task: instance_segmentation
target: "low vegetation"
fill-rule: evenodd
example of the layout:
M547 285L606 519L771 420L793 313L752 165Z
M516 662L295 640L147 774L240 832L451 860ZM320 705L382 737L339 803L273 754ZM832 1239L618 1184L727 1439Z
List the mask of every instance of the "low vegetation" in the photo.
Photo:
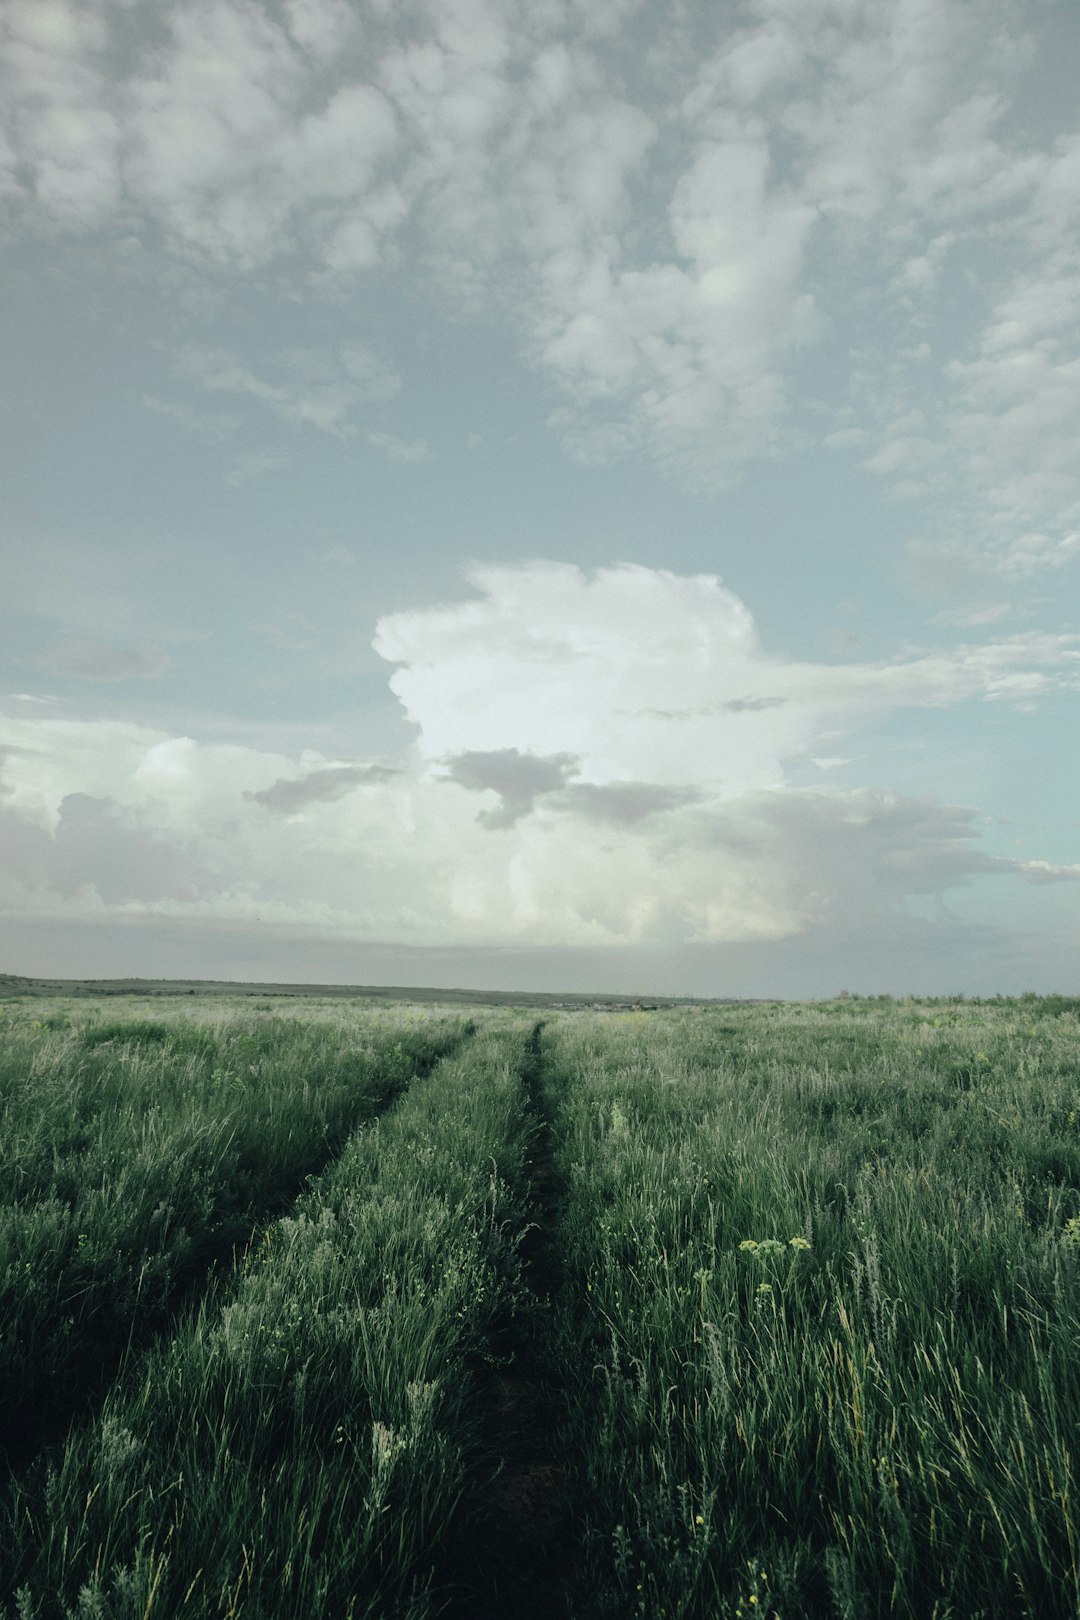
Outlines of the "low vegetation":
M1077 1615L1080 1528L1074 1484L1080 1395L1080 1092L1075 1005L850 1002L816 1007L780 1006L693 1016L563 1023L549 1033L549 1085L558 1103L565 1282L563 1377L579 1447L577 1487L581 1535L577 1613L684 1616L976 1617Z
M8 1453L32 1443L43 1423L68 1417L125 1349L159 1327L184 1289L201 1280L212 1263L248 1241L260 1220L291 1201L305 1175L323 1168L356 1126L385 1108L410 1081L461 1040L464 1027L455 1018L416 1020L399 1014L355 1020L261 1018L226 1007L210 1020L6 1015L0 1062L0 1428Z
M159 1005L25 1002L8 1006L0 1071L0 1248L7 1413L17 1418L0 1518L0 1613L15 1620L209 1620L534 1615L682 1620L1052 1620L1080 1616L1080 1522L1074 1497L1080 1393L1080 1003L1066 998L925 1002L848 999L835 1002L624 1012L475 1013L477 1028L429 1009L296 1002L290 1014L199 999L166 1019ZM42 1391L80 1388L57 1425Z

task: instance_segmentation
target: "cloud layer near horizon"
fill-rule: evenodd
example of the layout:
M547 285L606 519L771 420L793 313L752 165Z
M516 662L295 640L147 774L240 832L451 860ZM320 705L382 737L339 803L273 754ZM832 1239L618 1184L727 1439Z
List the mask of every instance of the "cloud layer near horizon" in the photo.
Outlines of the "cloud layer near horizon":
M390 681L416 731L414 744L394 762L301 757L174 736L129 722L67 719L25 703L0 726L0 814L3 824L0 906L16 917L172 917L291 926L331 937L421 945L665 946L790 938L821 927L857 933L912 901L993 873L1043 884L1080 879L1080 867L989 855L980 849L977 810L920 801L874 786L807 786L802 777L844 738L890 710L973 701L1027 703L1040 693L1077 686L1079 656L1071 638L1028 635L879 663L807 664L774 659L761 649L748 608L714 577L619 565L587 574L564 563L473 569L469 600L383 618L375 647L397 669Z

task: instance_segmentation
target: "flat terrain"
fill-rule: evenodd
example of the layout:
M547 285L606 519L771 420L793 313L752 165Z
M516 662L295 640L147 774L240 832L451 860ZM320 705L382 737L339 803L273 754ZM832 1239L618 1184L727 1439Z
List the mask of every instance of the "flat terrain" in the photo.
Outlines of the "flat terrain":
M337 1001L400 1002L422 1005L614 1010L648 1007L652 1009L698 1004L693 998L681 998L566 992L521 992L381 986L377 987L183 980L86 980L38 979L0 973L0 1000L14 996L83 997L133 996L147 998L186 996L273 999L317 998Z
M317 987L185 987L56 991L9 978L0 1016L0 1611L17 1620L310 1620L310 1616L736 1620L981 1620L1080 1617L1080 1354L1080 998L594 1006L591 998L424 999Z

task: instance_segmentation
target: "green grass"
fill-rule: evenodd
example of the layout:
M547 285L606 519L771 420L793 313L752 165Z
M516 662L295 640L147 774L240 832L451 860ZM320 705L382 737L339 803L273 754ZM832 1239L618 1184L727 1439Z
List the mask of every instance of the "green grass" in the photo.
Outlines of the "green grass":
M176 1298L217 1259L250 1239L255 1223L293 1198L305 1174L321 1169L359 1123L385 1108L411 1080L463 1037L458 1019L415 1019L406 1011L315 1022L253 1018L245 1009L206 1021L70 1018L63 1012L6 1020L0 1061L0 1432L8 1449L30 1443L47 1413L54 1423L69 1413L132 1342L159 1326Z
M193 1243L264 1201L256 1236L209 1286L183 1292L184 1254L165 1249L173 1294L66 1437L46 1432L12 1475L0 1518L0 1616L42 1620L300 1620L315 1615L408 1620L546 1613L568 1620L1079 1620L1080 1521L1075 1500L1080 1382L1080 1004L1070 997L989 1002L864 1000L550 1016L536 1048L531 1017L478 1013L480 1031L462 1044L456 1020L331 1002L306 1003L289 1018L198 1000L173 1020L157 1005L31 1004L10 1009L0 1070L0 1165L13 1209L41 1219L41 1274L80 1275L77 1233L95 1230L95 1288L78 1331L109 1338L107 1300L140 1301L162 1247L151 1221L163 1185ZM572 1504L554 1543L490 1554L485 1541L526 1528L505 1501L557 1457ZM12 1273L3 1327L34 1317L32 1269ZM500 1371L510 1373L524 1426L510 1434L496 1401ZM558 1435L537 1438L529 1423L562 1410ZM544 1566L565 1574L560 1600ZM305 1186L313 1153L326 1168Z
M340 1160L247 1255L231 1292L188 1317L168 1343L127 1367L96 1420L73 1431L65 1447L19 1483L1 1542L8 1547L7 1584L28 1612L44 1616L257 1615L428 1615L441 1564L448 1569L454 1529L484 1471L474 1361L516 1281L515 1243L522 1217L516 1192L527 1140L520 1075L527 1027L485 1030L464 1052L415 1085L378 1124L354 1134Z
M983 1006L844 1003L559 1025L549 1036L549 1086L558 1105L559 1159L566 1186L560 1228L568 1265L563 1372L579 1447L577 1488L583 1527L575 1613L684 1616L988 1617L1077 1615L1079 1528L1074 1480L1080 1395L1080 1143L1076 1021L1027 1003Z

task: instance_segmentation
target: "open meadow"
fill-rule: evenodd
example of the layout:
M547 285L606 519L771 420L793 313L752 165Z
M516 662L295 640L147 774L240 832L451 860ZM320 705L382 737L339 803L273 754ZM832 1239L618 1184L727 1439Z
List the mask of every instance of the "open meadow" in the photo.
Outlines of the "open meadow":
M264 995L7 997L0 1006L0 1615L5 1620L431 1620L438 1616L570 1620L1076 1620L1080 1605L1080 999L874 1000L604 1010Z

